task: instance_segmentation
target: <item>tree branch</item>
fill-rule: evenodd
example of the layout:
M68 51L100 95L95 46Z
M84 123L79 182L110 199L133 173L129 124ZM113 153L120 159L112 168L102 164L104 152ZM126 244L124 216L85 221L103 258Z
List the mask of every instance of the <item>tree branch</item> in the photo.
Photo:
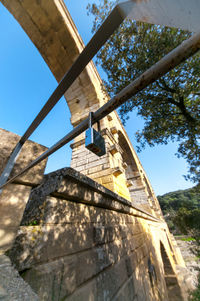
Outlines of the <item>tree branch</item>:
M179 102L177 102L177 106L181 111L181 112L185 118L188 122L190 124L195 125L197 122L197 120L192 116L191 115L188 111L185 105L184 101L184 97L182 96L179 97Z
M176 94L180 94L178 93L180 92L175 89L168 86L163 78L161 78L159 79L160 83L164 86L163 88L167 91L174 94L175 93Z

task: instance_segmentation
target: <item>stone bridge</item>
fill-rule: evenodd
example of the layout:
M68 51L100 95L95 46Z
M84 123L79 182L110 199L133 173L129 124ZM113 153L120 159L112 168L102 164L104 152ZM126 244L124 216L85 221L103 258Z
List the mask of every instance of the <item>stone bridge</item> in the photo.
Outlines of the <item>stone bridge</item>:
M156 198L147 177L116 112L113 112L101 121L101 125L102 133L106 141L107 154L99 159L84 148L84 134L77 137L71 146L73 151L72 156L71 167L79 171L120 195L139 203L154 214L160 215L160 208ZM59 82L84 48L84 45L70 16L62 0L52 1L40 0L42 1L16 0L12 1L6 0L1 1L17 20L39 51L57 80ZM87 117L90 111L95 111L110 99L102 89L102 82L92 61L81 74L66 93L65 97L71 113L71 122L74 127Z
M77 137L71 146L72 152L71 169L62 170L45 177L42 183L45 161L4 189L0 197L0 211L3 218L0 225L0 249L4 252L9 250L10 256L22 274L25 270L29 270L25 278L33 287L42 300L51 300L52 291L47 291L48 283L42 288L34 280L34 272L44 282L50 268L52 277L49 278L56 291L57 300L65 300L63 296L70 300L168 300L183 300L177 276L177 265L184 267L184 263L164 221L158 201L135 151L116 112L113 112L101 121L101 132L106 142L107 153L100 158L86 149L84 143L85 139L84 134ZM0 0L3 4L17 20L39 51L57 80L59 82L84 48L84 44L62 0ZM71 122L74 127L87 117L90 111L95 111L110 99L102 88L102 82L94 65L91 61L65 95L71 114ZM44 147L27 140L13 171L13 175L44 151ZM1 172L15 144L20 138L16 135L1 129L0 133L1 163ZM121 277L121 272L126 274L121 282L116 280ZM22 219L24 209L29 198L29 204ZM35 187L34 193L29 197L31 189ZM64 282L57 283L55 279L57 277ZM52 207L56 210L57 216L53 214ZM71 209L70 218L65 221ZM63 221L62 209L66 216ZM99 265L98 260L107 264ZM83 258L88 254L88 262ZM46 201L49 206L45 212ZM76 242L82 238L82 244ZM84 267L79 271L79 265ZM146 274L143 280L142 272ZM64 286L69 279L69 285ZM156 271L156 278L152 269ZM107 288L103 290L102 284Z

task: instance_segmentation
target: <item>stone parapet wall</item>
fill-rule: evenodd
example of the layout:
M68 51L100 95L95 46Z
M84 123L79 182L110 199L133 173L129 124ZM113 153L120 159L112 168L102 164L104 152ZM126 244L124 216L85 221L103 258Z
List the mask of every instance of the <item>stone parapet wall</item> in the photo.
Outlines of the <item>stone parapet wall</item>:
M9 252L10 257L24 279L38 295L40 300L94 300L116 300L120 301L129 300L139 301L154 300L170 301L183 300L178 280L176 276L176 265L179 261L170 243L166 224L152 215L137 207L137 205L121 197L71 168L66 168L45 176L43 183L33 190L25 211L19 231L13 247ZM168 298L168 293L160 247L161 241L164 246L172 267L173 274L173 284L169 284L174 293L174 298Z
M37 185L42 181L45 167L47 160L45 160L15 180L14 183L8 185L0 191L0 217L1 215L0 224L0 253L3 253L10 248L14 240L19 227L26 204L29 198L30 193L31 189ZM31 141L27 141L24 145L17 159L11 174L11 177L14 176L45 151L47 148ZM14 148L20 139L20 136L0 128L0 174L2 173L11 154Z
M25 142L25 143L16 161L13 169L11 173L10 177L12 177L19 173L23 169L35 159L48 149L44 146L29 140ZM0 128L0 174L2 173L11 154L13 150L19 141L21 137L16 134ZM18 179L14 182L26 184L32 186L40 184L43 178L44 171L46 166L47 160L44 160L39 164L34 167L28 171L23 175L17 178Z

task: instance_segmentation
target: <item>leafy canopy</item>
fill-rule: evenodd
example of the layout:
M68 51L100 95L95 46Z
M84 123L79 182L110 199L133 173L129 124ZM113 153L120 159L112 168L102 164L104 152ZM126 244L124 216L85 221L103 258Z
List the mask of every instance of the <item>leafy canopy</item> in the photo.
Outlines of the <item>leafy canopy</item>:
M178 141L178 146L177 157L183 156L187 161L189 166L189 173L186 178L198 183L200 178L200 170L199 166L200 160L199 135L200 121L199 112L200 114L200 64L199 62L200 54L198 53L192 57L130 99L130 100L121 106L119 113L124 124L129 117L129 112L136 110L138 115L142 117L145 121L143 130L136 132L136 138L139 146L138 150L144 148L146 144L153 146L156 144L167 144L168 140ZM116 94L150 67L177 46L184 40L190 37L191 33L177 29L158 26L127 20L120 27L112 36L100 51L97 56L97 61L102 67L107 74L106 87L111 97ZM93 32L95 32L105 19L116 2L111 0L100 0L98 4L88 4L88 12L95 16L93 27Z
M164 215L170 212L170 210L178 211L179 209L184 208L191 211L191 210L200 209L200 193L196 186L192 188L184 190L180 190L172 192L167 193L161 196L157 196L159 202Z

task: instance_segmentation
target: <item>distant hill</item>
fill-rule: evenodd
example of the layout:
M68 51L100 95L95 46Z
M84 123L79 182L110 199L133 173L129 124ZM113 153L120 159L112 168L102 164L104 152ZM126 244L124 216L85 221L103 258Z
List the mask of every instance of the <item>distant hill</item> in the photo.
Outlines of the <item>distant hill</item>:
M172 192L167 193L161 196L157 196L158 199L162 210L164 215L165 215L172 209L176 211L183 207L189 209L187 210L192 210L198 208L200 208L200 190L199 188L198 190L196 186L194 187L189 189L183 190L179 190Z

